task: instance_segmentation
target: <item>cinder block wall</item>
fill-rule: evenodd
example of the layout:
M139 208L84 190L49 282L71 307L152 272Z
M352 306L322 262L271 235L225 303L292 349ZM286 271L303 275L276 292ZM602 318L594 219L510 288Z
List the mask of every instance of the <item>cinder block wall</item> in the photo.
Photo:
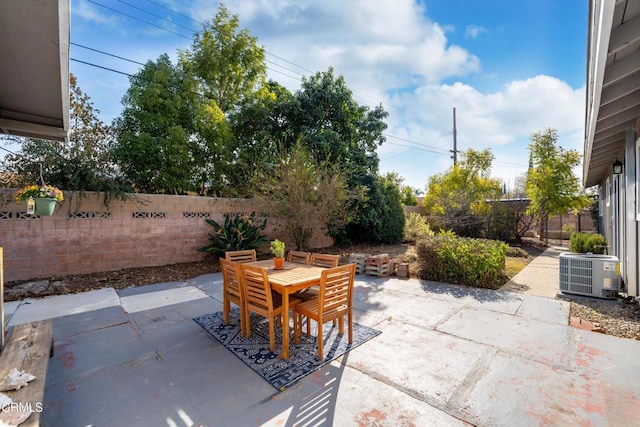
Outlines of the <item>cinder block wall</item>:
M26 215L26 202L13 202L11 198L16 189L1 189L0 194L0 246L4 248L4 282L115 270L127 268L165 265L204 260L207 255L196 250L208 244L208 232L212 229L205 224L206 217L223 222L225 212L239 213L266 212L266 206L261 206L256 199L233 199L187 196L153 195L140 195L134 200L124 202L112 201L108 209L104 206L102 197L95 193L86 192L86 198L80 201L67 199L52 216L34 217ZM269 218L266 233L269 239L277 238L286 242L288 250L293 244L284 236L283 225ZM318 248L332 246L333 240L324 234L326 229L323 225L316 225L311 247ZM267 252L268 246L260 248Z

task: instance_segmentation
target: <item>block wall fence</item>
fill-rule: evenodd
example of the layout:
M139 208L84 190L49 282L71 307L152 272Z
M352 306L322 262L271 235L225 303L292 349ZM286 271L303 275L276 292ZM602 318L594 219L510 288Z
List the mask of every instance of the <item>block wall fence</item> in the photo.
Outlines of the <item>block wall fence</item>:
M219 222L224 220L224 212L237 213L266 212L268 208L256 199L240 199L162 195L138 195L134 200L110 202L108 210L104 205L102 196L97 193L87 192L85 198L79 201L70 199L71 193L65 193L66 199L63 205L58 205L53 216L32 217L26 214L26 203L11 200L16 189L0 189L0 247L4 248L4 282L109 271L138 267L157 266L200 261L214 258L196 250L208 244L208 232L212 229L204 223L207 217ZM286 238L282 224L269 217L265 233L269 239L284 240L289 250L294 244ZM314 227L315 232L310 245L315 248L329 247L334 241L325 235L324 224ZM268 252L269 248L266 244L261 250Z

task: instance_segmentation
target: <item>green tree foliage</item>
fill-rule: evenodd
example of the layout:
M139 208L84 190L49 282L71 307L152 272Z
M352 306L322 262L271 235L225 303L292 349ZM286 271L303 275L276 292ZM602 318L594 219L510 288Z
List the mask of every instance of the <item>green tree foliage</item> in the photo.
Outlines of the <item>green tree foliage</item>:
M289 116L294 108L295 101L292 93L275 82L269 81L265 88L251 103L245 103L239 111L230 115L229 121L236 143L234 169L229 175L229 186L235 190L234 195L244 195L251 194L251 183L257 181L263 181L270 175L272 167L280 161L281 154L287 151L287 147L294 147L296 135L290 124Z
M251 149L242 145L240 140L232 133L233 123L229 117L246 106L253 106L268 97L269 93L265 86L266 68L263 48L257 45L257 39L245 29L240 30L238 16L231 14L224 4L221 4L214 18L205 24L202 30L194 36L194 40L190 50L179 51L180 63L186 71L197 83L196 89L208 100L203 103L195 117L200 150L199 155L203 162L197 171L200 182L207 182L208 194L220 196L235 196L246 195L246 177L242 175L242 169L238 164L238 150L242 148Z
M318 163L335 165L344 177L351 194L359 194L350 198L348 211L354 215L351 219L356 225L348 228L342 233L331 235L341 240L362 240L373 236L377 242L380 238L380 233L368 233L373 229L377 230L385 219L381 217L384 210L376 201L385 199L383 187L377 177L378 161L376 148L385 141L382 133L386 127L384 120L388 114L379 106L372 110L355 102L343 78L334 76L333 69L304 80L300 89L293 94L274 82L269 82L266 92L261 92L261 96L254 98L254 102L245 104L238 113L231 116L233 132L238 137L236 170L234 186L240 188L245 183L266 180L271 173L272 165L277 164L281 152L287 153L300 143Z
M224 4L221 4L216 15L211 22L205 23L202 31L195 34L191 49L180 52L181 61L185 69L196 77L201 92L208 98L213 101L224 114L228 114L252 98L257 91L261 90L264 84L266 73L266 66L263 47L258 46L256 37L252 36L246 29L240 30L238 16L231 14Z
M19 178L10 184L19 186L39 181L41 164L45 183L59 188L67 192L75 192L81 198L86 190L105 193L105 203L108 204L111 198L123 198L130 189L118 176L117 170L110 156L109 146L113 131L98 118L99 111L94 108L89 96L81 91L75 76L70 75L70 111L69 138L68 142L28 138L15 138L14 141L20 143L22 153L18 155L7 155L2 166L3 170Z
M490 169L494 157L489 148L481 151L470 149L462 153L462 160L443 174L434 175L429 178L426 195L423 202L429 214L438 216L442 218L442 224L445 228L453 230L456 234L464 236L481 236L483 224L491 208L487 201L500 198L502 185L499 180L490 178Z
M532 133L531 142L529 146L532 166L528 173L526 187L527 197L531 200L527 212L539 220L540 234L540 240L544 240L544 226L547 216L566 213L570 210L581 209L589 205L589 199L583 194L578 177L574 174L573 169L580 164L580 155L577 150L565 150L557 145L558 134L556 130L548 128L544 131Z
M184 194L197 188L193 172L202 168L199 143L192 136L195 130L194 118L200 101L197 94L192 91L193 84L180 67L174 66L167 55L163 54L155 62L150 61L135 75L130 78L131 85L123 99L124 110L121 117L116 120L117 140L113 148L113 154L124 175L135 187L138 192L155 193Z
M384 176L373 176L367 175L363 185L359 187L361 197L350 207L350 211L354 216L346 231L345 235L338 236L338 241L346 243L353 242L372 242L388 244L393 244L401 242L403 238L406 218L404 212L404 208L401 202L400 186L401 180L395 173L390 173Z
M303 146L297 145L289 152L283 154L278 164L274 167L270 178L265 177L265 181L253 183L259 190L258 195L266 198L267 204L271 206L271 213L284 224L287 235L295 242L297 250L310 250L310 240L316 228L326 226L326 234L339 232L348 221L348 214L344 211L348 196L345 180L337 167L324 163L318 163Z
M417 196L416 198L415 190L409 186L403 186L401 190L402 198L402 203L406 206L416 206L418 203Z
M303 79L301 88L295 95L295 105L291 112L291 124L296 134L317 160L335 163L352 179L358 176L369 173L377 173L379 161L375 149L384 142L385 138L382 133L387 127L383 120L389 115L380 105L372 110L365 106L360 106L353 100L351 90L347 87L343 76L335 77L331 67L327 72L317 73L309 78Z

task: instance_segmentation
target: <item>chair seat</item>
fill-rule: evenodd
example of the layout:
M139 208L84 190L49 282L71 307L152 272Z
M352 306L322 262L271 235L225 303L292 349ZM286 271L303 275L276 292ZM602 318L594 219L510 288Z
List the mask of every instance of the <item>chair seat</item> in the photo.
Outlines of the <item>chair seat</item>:
M310 316L317 315L318 309L319 299L313 299L312 300L304 301L296 305L295 311L305 316ZM331 320L337 317L343 316L347 312L348 308L348 304L342 304L329 310L323 312L323 319L327 320Z
M282 296L275 292L272 295L273 308L276 313L281 313L281 309L283 304ZM289 296L289 308L292 308L303 300L293 296ZM252 307L256 307L262 310L267 310L267 306L254 302L249 305Z

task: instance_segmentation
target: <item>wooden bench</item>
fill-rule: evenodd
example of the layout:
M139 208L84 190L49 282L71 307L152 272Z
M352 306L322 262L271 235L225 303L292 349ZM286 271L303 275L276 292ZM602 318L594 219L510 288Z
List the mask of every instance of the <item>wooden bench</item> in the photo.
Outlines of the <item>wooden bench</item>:
M52 320L44 320L27 323L14 326L0 357L0 379L4 378L14 367L19 370L23 370L37 377L19 390L3 392L14 401L22 405L21 408L30 407L33 412L20 426L40 426L40 415L43 409L43 402L45 385L49 359L53 352Z

